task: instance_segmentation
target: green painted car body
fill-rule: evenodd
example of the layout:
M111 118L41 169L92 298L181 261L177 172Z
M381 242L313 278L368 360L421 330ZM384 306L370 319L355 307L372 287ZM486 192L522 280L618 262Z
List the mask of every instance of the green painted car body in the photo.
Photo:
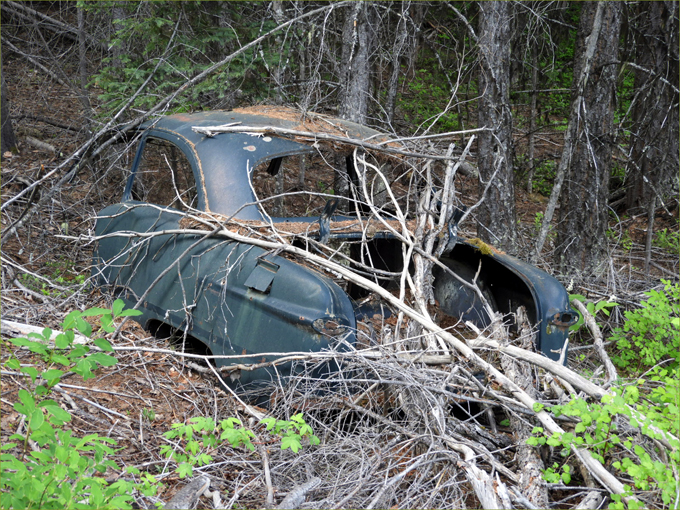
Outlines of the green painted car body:
M337 277L292 258L243 242L183 230L186 211L201 211L229 219L283 225L290 223L317 225L320 215L290 218L267 215L257 204L253 170L264 165L270 174L280 166L282 158L312 155L318 147L313 140L248 132L230 132L210 136L196 132L193 128L222 125L300 130L300 124L287 117L231 112L211 112L169 116L145 125L121 203L107 207L97 216L93 274L99 285L109 287L144 313L135 319L148 329L162 325L185 333L205 345L213 355L240 356L216 361L217 366L267 361L292 352L316 352L331 348L349 349L357 343L359 323L391 315L386 307L372 304L364 290L341 283ZM551 359L558 359L568 334L568 327L577 320L564 287L554 278L535 267L510 256L495 252L483 254L476 246L461 240L440 259L449 269L470 282L481 266L477 279L490 304L503 314L514 313L519 306L524 306L531 322L536 325L535 347ZM403 266L401 241L388 232L379 232L371 237L331 230L324 242L348 243L346 253L357 262L367 253L374 267L389 276L379 280L383 286L394 285ZM443 313L486 326L490 320L477 295L446 270L434 270L434 293ZM143 174L145 151L153 142L164 148L158 162L171 168L180 155L196 184L185 193L181 191L177 171L170 174L169 182ZM146 178L146 189L170 184L177 195L185 198L169 204L148 203L135 187ZM330 117L334 129L355 140L385 140L384 135L362 126ZM264 368L240 373L240 379L230 382L239 390L274 378L274 369ZM290 373L290 364L277 367L278 376ZM303 238L293 241L301 247L310 246ZM333 221L351 220L351 216L334 216ZM331 363L320 372L337 370ZM317 230L306 237L319 239Z

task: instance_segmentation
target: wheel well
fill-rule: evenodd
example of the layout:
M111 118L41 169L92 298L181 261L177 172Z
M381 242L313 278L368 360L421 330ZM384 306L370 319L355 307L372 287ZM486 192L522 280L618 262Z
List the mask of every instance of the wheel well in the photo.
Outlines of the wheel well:
M183 330L174 327L158 320L150 320L147 324L147 328L151 333L155 337L159 339L166 339L172 348L181 352L207 356L213 355L211 349L203 342L197 338L189 334L185 334Z

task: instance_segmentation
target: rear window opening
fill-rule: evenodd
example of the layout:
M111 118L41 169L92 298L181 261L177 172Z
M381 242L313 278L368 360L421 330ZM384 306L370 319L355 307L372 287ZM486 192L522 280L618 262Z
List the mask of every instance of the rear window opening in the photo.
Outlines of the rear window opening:
M354 167L354 159L353 152L341 152L321 149L314 152L274 158L261 163L252 171L251 180L256 196L265 212L272 217L309 217L320 216L328 200L338 196L347 200L341 200L335 214L352 216L369 214L371 209L367 204L360 173L365 172L366 186L370 202L377 208L394 209L384 180L377 174L375 167L384 174L401 206L405 204L408 187L401 184L398 165L391 161L380 162L371 155L365 155L369 165L356 171Z

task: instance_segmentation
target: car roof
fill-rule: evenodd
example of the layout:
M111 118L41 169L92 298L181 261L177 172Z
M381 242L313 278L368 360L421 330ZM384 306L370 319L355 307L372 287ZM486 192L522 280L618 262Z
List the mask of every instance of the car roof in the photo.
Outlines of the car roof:
M199 143L206 135L193 132L192 127L204 127L238 123L243 126L262 127L270 126L284 129L335 135L365 141L369 140L374 143L389 140L388 136L374 129L353 122L328 115L309 112L303 113L293 108L278 106L260 106L241 108L230 111L221 110L175 114L148 121L141 126L142 129L153 128L176 133L193 143Z
M194 154L196 170L202 182L202 206L205 210L239 218L258 220L263 219L257 207L253 205L256 200L248 175L259 163L273 158L310 152L315 150L308 133L335 135L342 146L342 138L375 143L389 140L388 136L368 127L331 116L309 112L304 115L299 111L286 106L258 106L227 111L211 111L169 115L147 122L141 126L151 136L162 136L184 146L186 153ZM307 136L297 136L293 134L264 136L246 130L227 133L217 133L213 136L195 132L192 128L221 126L235 123L244 127L270 127L307 133Z

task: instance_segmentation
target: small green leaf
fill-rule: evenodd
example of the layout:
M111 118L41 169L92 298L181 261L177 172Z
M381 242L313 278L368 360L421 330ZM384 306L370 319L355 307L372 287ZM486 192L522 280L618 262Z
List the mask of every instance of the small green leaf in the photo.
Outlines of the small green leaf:
M96 346L105 351L111 352L115 351L114 350L110 342L107 340L103 338L97 338L93 340Z
M63 333L61 333L56 336L55 341L55 346L59 349L64 349L68 348L71 343L72 339L67 335Z
M6 362L5 365L8 369L9 368L13 370L17 370L20 369L20 363L18 359L16 358L12 358Z
M179 465L177 469L177 472L180 477L180 478L184 478L188 476L192 476L193 470L191 465L185 462Z
M54 381L55 379L59 379L63 376L64 372L58 369L50 369L43 372L42 375L43 378L48 381Z
M80 317L79 316L76 320L76 326L79 332L85 336L89 337L92 333L92 327L90 324Z
M103 315L100 320L101 328L104 332L110 333L114 332L116 328L113 324L113 319L111 314L109 313L110 314Z
M38 372L36 368L32 366L24 366L23 368L22 366L20 372L24 373L30 376L34 384L38 376Z
M106 367L115 365L117 362L117 358L103 353L95 353L88 358L95 361L99 364Z
M109 314L110 310L102 308L94 307L93 307L82 312L81 317L92 316L96 316L100 315Z
M282 451L289 448L295 453L299 451L301 447L300 441L298 436L294 434L282 437L281 446Z
M66 411L57 405L50 405L44 407L52 416L55 420L49 420L55 425L60 425L66 422L71 422L71 415Z
M33 410L30 417L29 422L29 426L31 430L35 430L41 427L44 422L44 417L41 407Z

